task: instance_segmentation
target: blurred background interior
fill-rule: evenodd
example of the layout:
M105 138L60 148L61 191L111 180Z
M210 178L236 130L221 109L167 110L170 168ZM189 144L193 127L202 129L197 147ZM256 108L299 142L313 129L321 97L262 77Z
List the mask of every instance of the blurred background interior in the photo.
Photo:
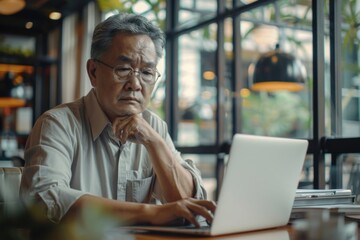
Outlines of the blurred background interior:
M26 139L36 118L46 110L61 103L74 100L87 93L91 86L86 74L85 63L88 58L92 31L98 22L117 12L131 12L141 14L157 23L166 33L167 43L164 56L158 67L162 77L158 81L154 90L150 107L168 123L171 136L184 157L193 159L201 170L210 198L216 199L233 134L237 133L309 139L310 143L299 188L351 188L355 193L359 193L360 139L360 0L339 1L335 0L174 0L25 0L0 0L0 143L1 149L0 166L22 165L17 157L22 157Z

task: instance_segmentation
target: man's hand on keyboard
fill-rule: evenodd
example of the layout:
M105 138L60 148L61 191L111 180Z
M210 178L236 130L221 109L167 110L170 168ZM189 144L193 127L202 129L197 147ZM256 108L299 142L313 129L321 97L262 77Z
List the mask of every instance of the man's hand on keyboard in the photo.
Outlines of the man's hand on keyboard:
M196 219L196 216L200 216L204 217L209 224L211 224L216 207L215 202L207 200L201 200L190 198L180 200L162 205L147 205L145 209L146 214L144 215L149 218L147 222L153 225L166 225L169 223L182 218L186 219L187 221L197 227L201 227L199 223Z

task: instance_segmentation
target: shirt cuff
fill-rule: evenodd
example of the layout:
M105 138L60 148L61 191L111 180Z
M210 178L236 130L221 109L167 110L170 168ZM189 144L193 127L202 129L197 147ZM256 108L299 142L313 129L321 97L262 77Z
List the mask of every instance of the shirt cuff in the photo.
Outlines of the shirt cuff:
M74 203L82 196L86 194L85 192L73 189L67 188L55 187L46 191L40 192L39 191L38 195L42 200L46 206L47 217L52 221L56 223L60 222L60 221Z
M193 180L195 191L193 198L200 199L207 199L207 194L202 182L201 175L200 171L197 169L192 160L188 159L187 159L184 161L188 164L184 166L191 174L193 179Z

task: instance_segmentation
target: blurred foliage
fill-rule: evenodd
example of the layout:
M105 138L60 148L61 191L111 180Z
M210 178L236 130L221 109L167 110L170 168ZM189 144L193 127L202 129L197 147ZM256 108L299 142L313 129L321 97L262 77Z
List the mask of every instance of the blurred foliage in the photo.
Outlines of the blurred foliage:
M342 1L342 39L343 37L342 52L344 61L342 61L343 68L351 72L352 72L356 75L360 73L360 67L358 61L350 61L345 55L351 55L359 51L360 41L360 0L350 0L346 1Z
M360 36L359 32L360 20L360 1L358 0L349 0L347 1L342 1L342 20L345 25L343 29L344 34L343 41L343 48L348 48L350 52L351 51L352 51L354 46L358 46L360 43Z
M0 55L7 56L27 57L31 57L34 56L34 50L32 49L25 48L21 46L14 46L10 43L7 42L4 35L0 35Z
M142 15L153 21L155 21L161 29L165 30L166 24L165 19L165 12L166 0L121 0L123 1L115 0L97 0L99 6L102 12L111 12L116 11L121 12L134 13ZM162 11L164 14L161 14Z
M307 129L311 129L310 114L307 104L305 103L300 95L285 91L281 91L272 93L264 92L252 92L249 96L242 99L243 110L242 125L244 133L259 135L279 136L286 137L309 137L305 135Z
M133 236L117 227L122 225L120 221L104 211L101 207L90 205L85 206L76 217L70 217L66 218L59 223L54 223L48 220L44 212L42 207L35 204L31 204L30 207L25 207L20 201L16 203L12 202L11 204L16 207L11 207L11 210L5 206L1 206L8 210L0 212L0 227L1 239L8 240L78 240L101 240L105 239L110 240L114 239L123 240L134 240ZM111 236L110 232L116 232Z

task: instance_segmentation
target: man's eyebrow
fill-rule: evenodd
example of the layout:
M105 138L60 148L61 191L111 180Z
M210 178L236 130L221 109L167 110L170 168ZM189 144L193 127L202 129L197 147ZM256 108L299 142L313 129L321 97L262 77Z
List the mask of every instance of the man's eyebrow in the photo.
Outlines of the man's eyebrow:
M128 63L132 63L135 61L132 58L122 55L117 58L119 60L117 61ZM142 65L146 65L145 66L153 68L156 67L156 63L151 61L142 61Z
M122 55L123 56L119 56L118 59L117 57L118 61L130 63L134 61L130 58L126 56Z

